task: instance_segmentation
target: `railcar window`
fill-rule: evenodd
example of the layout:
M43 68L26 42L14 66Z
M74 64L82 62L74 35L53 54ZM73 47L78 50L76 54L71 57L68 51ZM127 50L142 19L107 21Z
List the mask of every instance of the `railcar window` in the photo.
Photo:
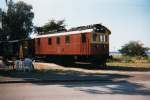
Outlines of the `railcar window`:
M56 39L56 43L59 44L60 44L60 37L57 37Z
M48 38L48 44L51 45L52 43L51 38Z
M98 34L93 34L93 38L92 36L94 43L96 41L97 35Z
M81 34L82 43L85 43L86 41L86 34Z
M65 38L65 42L68 43L70 43L70 36L66 36Z
M38 45L40 45L40 38L38 38L37 41Z

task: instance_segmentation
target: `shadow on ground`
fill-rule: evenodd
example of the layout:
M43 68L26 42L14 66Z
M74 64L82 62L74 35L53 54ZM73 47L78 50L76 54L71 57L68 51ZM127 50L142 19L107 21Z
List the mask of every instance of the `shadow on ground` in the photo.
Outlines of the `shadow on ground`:
M8 77L13 78L20 78L24 80L30 81L31 80L42 80L49 81L49 80L51 81L60 80L60 82L63 82L63 80L70 82L75 81L73 82L88 81L100 81L102 82L111 81L115 79L128 78L132 76L120 74L91 74L79 72L73 71L67 70L69 71L55 70L37 70L30 72L22 72L13 70L9 70L3 71L5 70L0 70L0 76Z
M58 72L49 71L43 72L39 71L27 72L7 71L2 71L1 69L0 74L0 76L8 77L13 78L20 78L30 83L37 85L60 85L63 87L72 88L86 93L93 94L115 94L134 95L140 95L149 96L150 94L150 89L144 87L143 85L127 81L131 76L127 75L119 74L85 74L77 72L70 72L72 71L66 72L62 72L56 71ZM33 79L36 80L46 80L44 81L32 81ZM56 81L56 80L60 80L61 81ZM67 81L62 81L65 80ZM48 81L49 80L51 81Z
M132 95L139 95L150 96L150 89L145 88L144 86L136 83L132 83L125 80L121 80L123 81L115 81L104 83L99 82L95 83L80 83L79 85L73 84L64 84L65 87L74 88L81 91L91 94L117 94Z
M19 72L11 70L0 70L0 77L18 78L30 83L37 85L60 85L63 87L71 88L76 89L83 92L91 94L115 94L134 95L138 95L149 96L150 94L150 88L146 88L144 85L133 82L128 81L129 78L133 76L121 74L88 74L79 72L71 71L36 71L36 70L32 72ZM94 70L109 70L128 71L150 71L150 68L141 68L125 67L113 66L109 66L105 67L97 65L86 63L72 63L74 64L55 63L66 67L70 67L87 69ZM59 80L61 81L56 81Z
M54 63L61 66L65 67L74 68L79 68L91 70L106 70L121 71L150 71L150 68L138 67L123 66L104 66L96 64L88 63L77 62L73 63L68 63L64 62L66 63L62 62L63 63L59 62L52 62Z

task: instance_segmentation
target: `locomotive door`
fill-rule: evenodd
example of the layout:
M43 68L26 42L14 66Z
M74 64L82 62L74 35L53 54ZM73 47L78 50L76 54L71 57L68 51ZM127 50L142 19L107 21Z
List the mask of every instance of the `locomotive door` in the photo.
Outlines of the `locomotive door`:
M82 56L83 55L87 55L88 53L88 46L87 42L88 42L87 36L84 32L84 35L82 32L81 37L81 49L80 47L81 51Z
M57 45L56 50L57 48L57 54L60 54L61 52L61 48L60 44L61 40L60 41L61 38L60 37L56 37L56 41Z

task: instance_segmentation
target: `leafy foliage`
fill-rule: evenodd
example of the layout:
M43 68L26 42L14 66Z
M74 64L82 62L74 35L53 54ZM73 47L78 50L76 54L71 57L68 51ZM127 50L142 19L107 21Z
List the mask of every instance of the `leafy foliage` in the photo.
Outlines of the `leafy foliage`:
M32 20L34 16L34 13L32 11L32 6L30 5L28 5L22 1L20 1L16 3L12 2L12 0L10 0L8 3L8 7L7 12L4 12L2 17L3 27L3 37L4 35L5 39L10 40L23 39L28 38L29 34L32 32L33 26Z
M140 43L136 41L131 41L133 42L128 42L130 43L126 44L123 46L122 47L119 51L121 54L129 56L140 56L144 57L147 56L146 52L150 49L147 47L143 47L143 44L140 44Z
M2 26L5 26L4 25L4 16L6 16L6 13L3 11L2 10L0 7L0 25L1 23L0 32L0 41L4 40L4 39L6 35L4 32L4 29L3 31ZM3 24L3 25L2 25L2 24Z
M41 27L34 27L37 29L35 29L38 33L39 34L47 34L49 32L53 32L66 31L65 25L66 27L65 23L64 25L65 20L57 20L59 21L55 20L51 20L43 26Z

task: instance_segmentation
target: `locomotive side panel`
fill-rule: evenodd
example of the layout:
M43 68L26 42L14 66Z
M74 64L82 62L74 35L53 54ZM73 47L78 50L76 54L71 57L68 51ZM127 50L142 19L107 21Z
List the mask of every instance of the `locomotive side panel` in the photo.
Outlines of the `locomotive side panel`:
M90 53L90 43L89 45L90 39L90 33L83 33L81 34L76 34L60 36L47 37L41 38L36 38L35 41L35 54L38 55L89 55ZM85 34L85 36L82 35Z

